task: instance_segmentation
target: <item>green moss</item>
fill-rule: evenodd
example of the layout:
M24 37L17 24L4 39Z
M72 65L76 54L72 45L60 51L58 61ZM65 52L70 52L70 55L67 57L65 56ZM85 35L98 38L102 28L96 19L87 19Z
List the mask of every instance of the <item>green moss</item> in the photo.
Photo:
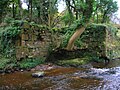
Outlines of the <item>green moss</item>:
M90 62L91 58L89 57L85 57L83 58L78 58L67 60L60 60L55 63L59 65L72 66L77 66L86 64Z

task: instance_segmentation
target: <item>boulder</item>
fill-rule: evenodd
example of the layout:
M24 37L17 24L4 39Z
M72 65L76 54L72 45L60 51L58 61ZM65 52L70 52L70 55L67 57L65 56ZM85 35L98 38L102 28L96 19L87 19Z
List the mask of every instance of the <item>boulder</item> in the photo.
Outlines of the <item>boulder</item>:
M45 74L45 72L43 71L40 72L32 73L32 77L39 78L39 77L43 77Z

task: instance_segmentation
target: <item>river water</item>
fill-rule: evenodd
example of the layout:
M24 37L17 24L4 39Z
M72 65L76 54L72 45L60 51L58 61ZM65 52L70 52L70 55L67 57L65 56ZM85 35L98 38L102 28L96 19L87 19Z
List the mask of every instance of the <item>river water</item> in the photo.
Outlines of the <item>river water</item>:
M33 73L35 73L31 71L27 72L17 72L9 74L4 74L6 75L1 74L0 77L0 90L120 90L120 60L113 60L115 61L111 61L108 65L106 65L103 63L92 63L93 67L89 68L79 68L65 67L61 67L54 69L45 71L46 73L44 77L38 78L34 78L30 75Z

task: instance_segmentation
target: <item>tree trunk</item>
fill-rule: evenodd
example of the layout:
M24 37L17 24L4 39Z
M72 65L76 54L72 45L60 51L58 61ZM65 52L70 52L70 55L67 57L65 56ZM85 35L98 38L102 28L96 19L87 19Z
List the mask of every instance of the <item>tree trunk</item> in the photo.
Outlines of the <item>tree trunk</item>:
M32 21L32 0L29 0L28 8L29 16L30 21Z
M31 11L30 16L30 21L32 21L32 0L31 1L31 9L30 13Z
M73 19L74 19L72 11L70 7L70 1L68 0L66 0L66 4L69 14L71 18L70 17L71 20L69 22L69 26L73 23Z
M86 25L81 27L80 29L79 27L69 40L68 44L66 48L68 50L72 50L74 45L74 41L75 42L77 38L79 38L80 35L84 32L85 28L89 22L90 18L92 15L93 10L93 6L94 0L86 0L86 2L85 2L87 7L83 10L83 23L87 24Z
M37 23L40 24L40 20L41 22L40 17L40 7L37 7L37 14L38 18Z
M2 22L2 14L0 12L0 25Z
M101 23L105 23L106 19L105 16L106 18L106 11L103 15Z
M12 11L13 13L13 18L15 18L15 6L14 1L12 5L13 9Z
M28 16L30 20L30 14L29 16L30 12L30 4L26 5L28 6Z
M20 19L22 18L22 5L21 0L18 0L18 6L19 6L18 10Z
M85 30L85 27L82 27L76 30L76 31L69 40L68 44L66 49L68 50L72 50L74 45L75 39L76 41Z

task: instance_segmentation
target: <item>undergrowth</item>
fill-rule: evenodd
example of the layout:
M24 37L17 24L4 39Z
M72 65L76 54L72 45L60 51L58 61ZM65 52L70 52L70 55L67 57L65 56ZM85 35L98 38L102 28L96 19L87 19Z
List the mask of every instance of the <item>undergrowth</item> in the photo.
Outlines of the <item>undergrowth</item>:
M45 58L44 57L41 57L37 58L27 58L19 62L18 64L20 68L25 69L32 68L40 64L46 63L45 62Z

